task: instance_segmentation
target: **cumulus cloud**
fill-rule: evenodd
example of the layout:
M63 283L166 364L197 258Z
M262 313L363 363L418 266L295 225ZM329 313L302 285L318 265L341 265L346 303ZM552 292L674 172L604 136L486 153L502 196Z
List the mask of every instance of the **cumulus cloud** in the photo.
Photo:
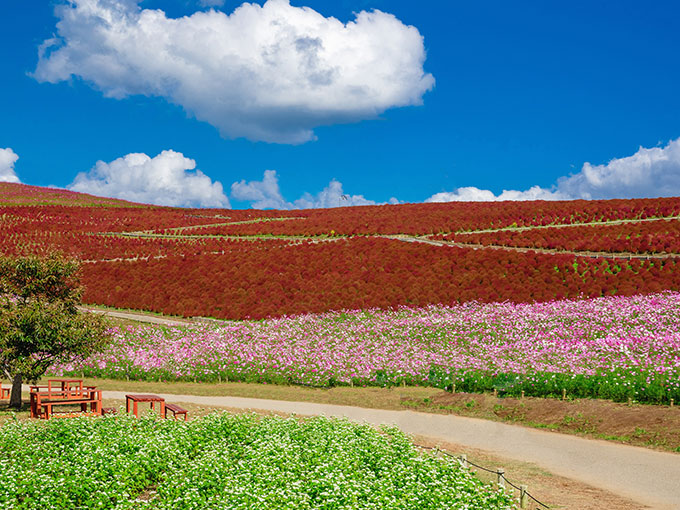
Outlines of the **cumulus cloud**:
M505 190L497 196L489 190L485 190L474 187L464 187L458 188L452 192L444 192L438 193L427 199L426 202L480 201L478 202L495 201L510 201L533 200L553 200L568 199L565 197L561 196L559 192L545 189L538 186L534 186L527 191Z
M269 208L287 210L294 209L325 208L365 205L376 205L374 201L366 199L363 195L351 195L345 194L341 183L334 179L320 192L316 196L306 192L298 199L292 202L286 201L281 194L278 182L278 177L275 170L265 170L262 181L247 181L234 182L231 187L231 198L237 200L251 202L252 208L263 209ZM399 203L396 199L392 198L389 203Z
M311 8L290 6L289 0L269 0L263 5L244 3L230 14L211 10L176 19L166 17L165 11L139 8L138 0L69 0L69 4L56 7L57 35L41 44L35 76L38 81L54 83L79 77L113 99L138 94L161 97L184 108L189 114L218 128L223 136L279 143L301 143L314 139L314 127L373 118L389 108L421 104L423 94L434 86L434 77L423 70L425 55L423 38L415 27L405 25L393 15L376 10L359 12L354 20L345 24L332 17L325 17Z
M642 147L632 156L614 159L603 165L593 165L586 162L578 174L558 180L557 189L569 196L588 199L629 198L680 196L680 137L663 147L646 148Z
M97 196L114 197L136 202L168 206L230 207L229 201L223 192L223 188L220 182L214 182L199 170L195 170L196 164L194 160L187 158L182 154L171 150L166 150L152 158L142 153L132 153L108 163L99 160L89 172L80 172L68 187L70 190L92 194Z
M632 156L613 159L606 164L596 165L586 162L577 174L562 177L549 189L534 186L525 191L504 190L499 196L488 190L484 190L473 187L463 187L450 192L441 192L430 197L424 202L479 201L527 200L609 199L616 198L644 198L680 196L680 138L669 142L665 147L641 148Z
M0 149L0 182L20 183L20 181L14 170L14 165L19 157L11 148Z

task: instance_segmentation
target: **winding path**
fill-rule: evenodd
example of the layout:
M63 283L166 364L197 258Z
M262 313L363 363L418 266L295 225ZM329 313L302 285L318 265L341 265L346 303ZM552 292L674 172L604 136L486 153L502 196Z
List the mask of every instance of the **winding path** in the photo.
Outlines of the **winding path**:
M343 416L353 421L380 424L393 424L408 433L490 452L511 459L533 463L553 473L603 489L628 498L656 510L680 509L680 454L668 453L521 427L496 422L458 416L430 414L411 411L394 411L325 404L232 397L216 397L189 395L161 394L167 401L212 406L312 415ZM125 399L125 392L103 391L103 397L107 399Z
M554 255L572 255L581 257L615 259L641 259L645 260L652 259L669 259L680 258L680 254L674 253L669 254L665 253L656 253L644 254L628 252L608 252L576 251L542 248L532 248L503 245L487 244L466 243L454 241L443 241L431 239L423 237L398 234L396 235L379 235L378 237L405 242L414 242L427 244L437 246L445 246L472 249L476 250L481 249L512 251L523 253L531 252Z

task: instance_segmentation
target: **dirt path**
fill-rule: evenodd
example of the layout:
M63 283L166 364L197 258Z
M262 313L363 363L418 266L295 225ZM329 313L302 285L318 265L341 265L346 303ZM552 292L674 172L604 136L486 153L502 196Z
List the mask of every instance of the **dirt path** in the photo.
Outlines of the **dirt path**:
M596 487L630 499L650 508L658 510L680 509L680 455L564 435L478 419L447 415L438 415L408 411L393 411L334 405L233 397L216 397L189 395L162 394L166 401L188 403L200 405L310 415L345 416L351 420L376 424L393 424L410 434L493 453L514 460L533 463L552 473ZM125 392L104 391L103 397L109 399L124 399Z
M680 219L680 216L669 216L665 217L643 218L604 221L599 221L579 223L560 224L540 225L533 225L518 227L504 227L493 229L484 229L468 231L457 231L456 234L468 234L491 233L509 231L523 231L539 229L556 228L566 228L588 226L606 226L626 224L631 224L658 221L667 221Z
M619 252L615 253L607 252L577 251L572 251L542 248L532 248L501 245L487 244L464 243L460 242L435 240L422 237L403 235L389 235L377 236L388 239L406 242L415 242L439 246L446 246L478 250L479 249L486 249L512 251L523 253L530 251L545 254L562 254L593 258L620 259L659 259L680 258L680 254L643 254L628 252Z
M193 323L191 320L187 320L183 321L148 315L140 313L115 311L82 306L78 308L83 311L100 314L107 316L141 322L150 323L168 326L186 326Z

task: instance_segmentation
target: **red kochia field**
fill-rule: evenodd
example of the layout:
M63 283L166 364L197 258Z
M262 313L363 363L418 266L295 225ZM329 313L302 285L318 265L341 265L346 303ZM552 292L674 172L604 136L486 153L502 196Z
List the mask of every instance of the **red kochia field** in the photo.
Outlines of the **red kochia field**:
M191 316L198 315L238 319L330 310L475 301L533 302L565 297L615 295L680 290L680 257L675 258L680 250L680 198L599 201L415 204L295 211L194 210L148 206L56 190L0 183L0 253L12 255L58 251L81 260L85 302ZM586 251L608 252L607 258L584 257ZM433 237L442 241L442 247L423 243ZM526 251L550 247L552 254ZM471 243L482 245L478 250L463 246Z
M128 308L141 308L181 315L206 315L229 318L258 317L330 310L462 302L474 300L486 302L495 301L533 302L565 297L644 293L680 288L680 266L673 261L630 261L592 260L565 255L526 254L506 251L465 249L369 238L353 238L333 242L309 243L293 246L263 246L256 250L232 250L224 253L193 256L173 256L156 260L84 265L83 272L86 282L91 282L85 296L87 301Z

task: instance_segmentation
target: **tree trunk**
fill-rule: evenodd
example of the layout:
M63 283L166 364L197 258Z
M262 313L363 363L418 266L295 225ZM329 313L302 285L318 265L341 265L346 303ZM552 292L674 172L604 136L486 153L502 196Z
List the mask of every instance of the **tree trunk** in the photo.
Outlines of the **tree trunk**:
M13 408L20 409L22 404L21 392L22 388L22 375L15 375L12 381L12 387L9 406Z

